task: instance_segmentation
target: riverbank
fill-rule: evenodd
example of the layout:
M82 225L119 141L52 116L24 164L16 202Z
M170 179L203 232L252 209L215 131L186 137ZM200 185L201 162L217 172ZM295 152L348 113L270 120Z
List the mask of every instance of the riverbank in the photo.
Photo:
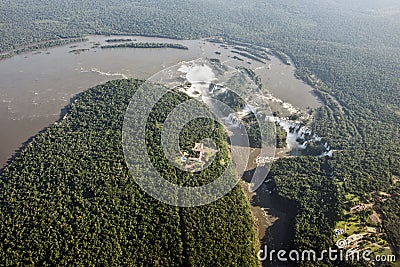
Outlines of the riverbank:
M165 68L182 61L186 61L201 57L215 58L226 64L234 67L239 66L254 70L257 75L263 74L292 82L292 91L302 92L302 98L297 97L290 98L291 93L287 92L288 100L293 101L303 98L304 106L319 102L308 92L313 89L309 86L304 90L303 83L294 76L293 70L284 65L272 55L266 54L272 61L265 64L249 59L242 61L234 58L236 54L232 52L247 48L238 44L230 45L209 42L205 39L193 40L182 40L132 35L117 35L119 39L134 38L137 43L162 43L179 44L189 48L186 50L162 48L158 49L140 49L128 48L100 49L99 46L107 44L106 40L113 36L86 36L84 42L74 43L73 47L66 45L49 48L38 49L0 61L0 121L4 126L0 132L0 165L4 164L17 148L30 137L57 120L61 110L73 96L87 88L118 78L133 78L146 79ZM264 80L265 87L274 95L279 93L287 87L271 80ZM79 53L68 53L72 50L84 51ZM278 86L269 88L269 83L274 83ZM277 109L282 104L277 103Z

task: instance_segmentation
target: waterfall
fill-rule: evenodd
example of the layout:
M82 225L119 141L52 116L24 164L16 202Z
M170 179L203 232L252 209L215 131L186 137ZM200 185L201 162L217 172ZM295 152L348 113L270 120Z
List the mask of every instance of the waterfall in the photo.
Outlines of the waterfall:
M231 113L230 115L229 113L229 116L225 118L225 122L226 122L230 125L234 127L239 127L241 128L242 126L241 121L235 114Z
M287 138L286 140L289 149L294 150L306 150L308 145L310 142L321 143L323 138L314 133L308 128L298 123L292 122L282 118L274 117L269 116L265 119L270 122L275 122L285 130L287 134ZM326 157L324 156L333 157L333 151L326 141L323 145L324 149L323 153L318 157Z

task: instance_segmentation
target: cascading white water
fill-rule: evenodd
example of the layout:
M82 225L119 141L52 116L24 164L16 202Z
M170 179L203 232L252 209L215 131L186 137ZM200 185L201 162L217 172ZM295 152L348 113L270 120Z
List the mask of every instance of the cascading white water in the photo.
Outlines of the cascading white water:
M322 137L312 132L312 130L302 125L298 122L291 121L287 118L283 118L271 116L265 116L265 120L276 123L286 131L287 135L286 140L288 148L296 155L301 155L303 150L303 154L311 142L318 144L323 151L317 156L322 157L332 157L333 151L326 142L322 146ZM247 104L243 106L241 110L235 113L232 113L225 117L225 122L233 127L243 127L242 122L241 124L242 119L251 114L262 115L262 110L253 102L251 106ZM209 88L209 95L218 99L218 96L222 96L226 97L226 91L223 86L211 84ZM293 112L297 111L291 104L281 102L286 105L288 110ZM260 99L265 96L260 95ZM282 101L276 98L275 100Z
M230 114L229 115L229 116L225 118L225 122L233 127L242 127L241 123L241 119L236 116L236 115L232 113Z
M286 141L289 149L294 150L303 150L307 149L307 145L311 142L316 142L318 143L322 141L322 137L320 137L316 134L312 133L311 129L294 122L289 121L282 118L274 117L267 117L266 119L271 122L276 122L280 126L286 131L287 135ZM325 149L320 156L321 157L327 156L332 157L333 152L327 142L325 142L324 147Z

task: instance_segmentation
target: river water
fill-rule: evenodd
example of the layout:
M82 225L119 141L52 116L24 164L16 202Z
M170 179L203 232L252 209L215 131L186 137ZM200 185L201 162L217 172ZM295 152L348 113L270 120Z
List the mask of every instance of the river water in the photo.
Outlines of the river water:
M70 99L79 92L96 85L113 79L132 78L146 79L158 72L177 63L202 57L217 58L231 66L244 66L255 71L272 95L301 109L320 107L318 99L312 94L312 88L294 77L294 67L282 63L278 58L271 56L271 60L263 63L249 59L241 60L233 58L238 54L232 53L233 47L203 40L176 40L160 38L133 36L120 36L116 37L96 36L89 36L87 41L79 43L31 52L0 61L0 168L25 141L58 119L62 108L69 103ZM188 50L183 50L166 48L156 49L116 48L110 49L101 49L95 44L106 45L105 41L111 38L129 38L141 42L177 43L188 47ZM88 49L87 51L76 53L70 52L76 49Z

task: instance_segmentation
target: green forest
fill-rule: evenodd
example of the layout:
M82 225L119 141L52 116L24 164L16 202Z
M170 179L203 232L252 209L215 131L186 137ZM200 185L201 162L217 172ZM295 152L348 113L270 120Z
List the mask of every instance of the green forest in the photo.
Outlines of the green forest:
M255 232L248 204L239 186L226 196L209 205L192 208L181 208L167 205L152 198L139 188L128 171L123 154L121 140L121 130L125 112L130 98L142 82L137 80L117 80L90 89L81 94L68 106L65 117L33 138L2 172L0 192L1 199L0 252L0 264L4 266L21 265L48 266L247 266L257 266ZM189 98L183 93L170 93L163 98L152 112L147 126L151 145L148 149L152 159L171 181L194 185L207 183L210 176L206 171L188 176L182 171L168 169L168 161L158 154L160 133L155 124L161 122L168 110ZM220 151L217 156L228 161L229 153L223 127L214 127L213 120L206 134L214 136ZM185 142L197 141L204 132L198 123L193 123L183 132L191 132ZM225 167L215 162L211 167L215 173Z
M335 222L342 220L345 208L346 196L354 195L358 201L370 200L382 217L382 227L389 242L399 257L400 245L400 186L394 179L400 177L400 20L398 14L400 7L398 0L356 0L352 1L280 0L209 1L79 0L66 1L56 0L5 0L0 2L0 57L4 58L17 53L79 40L89 34L144 35L185 39L218 36L227 41L239 41L271 48L277 56L288 55L297 69L297 76L314 87L325 105L318 110L312 129L327 141L335 151L331 160L311 157L283 159L276 162L270 174L278 188L277 198L297 205L292 248L316 247L325 248L334 244L333 229ZM188 251L189 237L181 239L180 224L171 223L187 217L183 214L189 211L199 216L189 222L194 224L208 214L210 223L201 223L202 231L189 228L186 234L199 238L191 248L198 250L192 255L204 255L209 246L199 248L201 244L223 232L210 232L209 225L219 223L233 232L222 236L235 242L209 241L216 246L243 241L236 249L243 249L252 237L238 238L233 230L245 235L241 228L229 227L230 216L214 218L207 209L213 210L214 204L206 207L181 211L164 206L145 196L132 197L140 193L123 173L123 157L116 152L119 140L109 135L118 131L118 119L98 124L99 130L86 132L94 122L85 119L92 111L92 117L107 119L102 113L90 109L95 101L85 106L77 119L82 125L69 129L53 125L37 136L3 172L1 188L2 196L2 255L7 255L10 264L17 260L59 259L63 255L64 264L84 261L86 253L103 256L91 257L95 262L107 258L103 253L127 254L128 250L152 263L162 259L145 253L155 244L155 256L164 253L165 264L192 260L197 264L200 258L190 259L181 251ZM217 202L220 209L232 196L238 205L245 205L237 189L232 195ZM379 191L392 196L385 201L372 197ZM48 190L56 193L44 203L40 202ZM248 208L234 212L246 212L242 219L249 225ZM143 246L123 246L122 242L133 244L143 239ZM122 114L122 106L115 105L102 108L114 109ZM140 221L144 221L136 231L127 231ZM231 260L241 266L239 256L234 254ZM99 198L84 198L85 192L89 195L101 194ZM109 241L105 245L98 240L99 234ZM129 263L125 257L117 256L116 261ZM17 243L29 235L31 242ZM241 255L252 253L249 245ZM84 103L84 96L90 96L90 90L79 98ZM76 111L73 104L70 108L71 117ZM219 211L227 215L230 206ZM156 222L167 228L154 228ZM249 265L253 264L252 257L246 257ZM122 228L114 228L116 219ZM13 198L14 207L6 203ZM136 203L135 208L123 203ZM115 127L107 134L106 127ZM129 187L135 194L126 194ZM66 162L60 160L67 156L70 160ZM76 177L91 177L89 181ZM66 142L54 143L59 138ZM119 189L125 182L124 191ZM40 150L39 154L28 152ZM105 250L106 245L114 248ZM129 221L122 214L129 215Z

